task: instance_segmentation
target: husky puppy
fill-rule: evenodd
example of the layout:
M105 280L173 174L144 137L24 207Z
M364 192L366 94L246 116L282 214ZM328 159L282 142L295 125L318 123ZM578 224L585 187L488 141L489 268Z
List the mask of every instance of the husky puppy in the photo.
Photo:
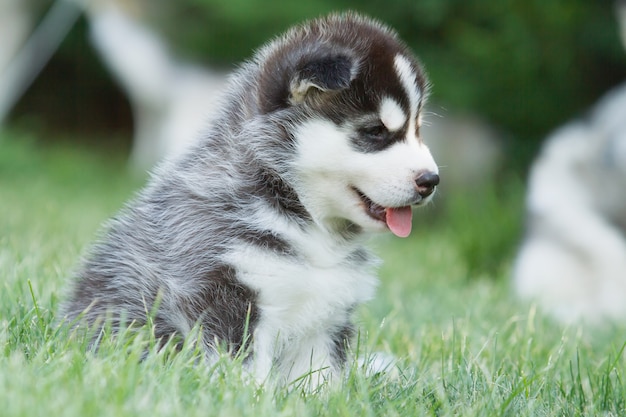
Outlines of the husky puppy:
M410 234L412 208L429 202L439 181L437 165L420 138L420 115L426 97L427 81L421 65L393 31L379 23L354 14L341 14L310 21L266 45L233 75L221 111L196 145L181 157L161 165L138 196L110 222L103 238L95 245L77 275L71 295L63 310L66 320L96 325L106 316L116 325L145 323L149 311L157 338L167 339L175 335L186 336L196 324L201 330L201 340L210 359L219 346L238 352L250 334L246 364L260 381L272 374L275 380L287 382L316 370L316 384L339 374L346 359L349 342L354 332L351 317L355 307L372 297L378 280L372 273L377 262L362 245L368 233L389 230L400 237Z
M515 262L514 271L515 289L520 296L537 300L541 306L559 320L566 322L582 319L593 322L599 322L608 318L623 320L626 316L626 201L626 83L614 89L599 102L585 119L576 120L560 128L548 138L540 155L534 163L531 172L527 197L528 229Z

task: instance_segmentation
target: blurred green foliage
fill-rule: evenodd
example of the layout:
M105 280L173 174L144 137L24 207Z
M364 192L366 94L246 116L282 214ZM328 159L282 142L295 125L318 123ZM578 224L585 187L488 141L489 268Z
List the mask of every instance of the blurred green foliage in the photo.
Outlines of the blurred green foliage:
M352 9L374 16L394 27L421 58L428 70L433 85L430 111L444 115L449 111L470 112L481 116L511 137L509 152L523 165L533 155L539 142L551 130L565 121L579 115L610 87L622 81L626 72L626 55L619 40L612 1L568 0L393 0L329 0L307 1L279 0L144 0L143 4L151 6L147 16L181 56L215 66L229 68L252 54L253 50L294 23L332 11ZM81 91L82 100L96 83L99 91L90 105L78 104L82 109L102 103L102 112L95 111L94 123L100 127L108 122L101 117L112 109L127 109L127 103L117 107L110 102L119 99L119 93L98 80L105 76L87 43L85 23L81 22L70 35L55 58L55 62L80 69L79 76L67 77L68 69L59 69L51 82L39 84L39 96L54 104L47 106L52 112L68 108L53 103L68 96L55 93L66 84L87 80L80 86L65 91ZM41 106L22 106L22 114L35 107L40 114L47 114ZM128 120L122 115L117 114L110 125Z

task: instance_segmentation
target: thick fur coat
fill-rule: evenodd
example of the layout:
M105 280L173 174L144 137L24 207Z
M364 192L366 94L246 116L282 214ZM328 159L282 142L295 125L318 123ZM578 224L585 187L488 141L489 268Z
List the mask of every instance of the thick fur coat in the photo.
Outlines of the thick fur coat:
M349 13L314 20L295 28L265 46L233 75L220 112L191 151L158 167L145 189L112 220L81 266L62 315L70 322L97 325L107 316L114 326L145 323L147 312L152 312L156 336L165 340L175 335L186 336L197 324L209 359L219 345L235 352L241 348L247 331L250 335L248 367L261 380L274 373L278 380L290 381L314 370L318 383L340 373L354 332L351 317L355 307L372 297L377 283L374 272L377 261L362 245L367 233L391 229L396 235L407 236L411 226L411 206L428 203L439 180L436 164L419 136L420 116L426 93L426 79L420 64L393 31L376 22Z

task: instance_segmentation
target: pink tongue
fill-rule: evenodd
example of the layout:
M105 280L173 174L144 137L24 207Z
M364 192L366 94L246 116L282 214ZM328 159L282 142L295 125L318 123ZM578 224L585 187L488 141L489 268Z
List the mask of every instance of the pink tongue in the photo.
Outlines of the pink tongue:
M411 233L412 223L412 211L410 206L404 206L406 207L392 208L386 208L386 221L389 228L396 236L401 237L407 237Z

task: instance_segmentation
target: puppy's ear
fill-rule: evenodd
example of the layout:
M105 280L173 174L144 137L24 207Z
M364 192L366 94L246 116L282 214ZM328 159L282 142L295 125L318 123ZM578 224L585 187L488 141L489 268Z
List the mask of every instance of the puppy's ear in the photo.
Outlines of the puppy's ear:
M357 66L355 61L346 55L334 55L322 57L307 61L295 72L290 84L290 94L289 101L293 104L303 103L307 95L312 89L324 92L329 91L338 91L348 88L355 76L357 71Z

